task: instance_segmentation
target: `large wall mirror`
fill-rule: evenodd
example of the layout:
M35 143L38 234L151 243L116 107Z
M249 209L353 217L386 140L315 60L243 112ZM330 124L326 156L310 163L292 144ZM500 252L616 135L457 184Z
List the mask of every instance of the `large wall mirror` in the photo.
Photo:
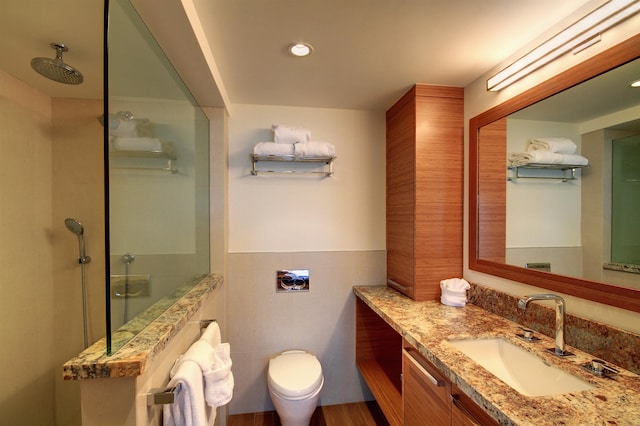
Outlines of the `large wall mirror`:
M640 224L637 220L640 202L640 88L632 89L629 84L640 77L640 35L638 35L471 119L469 133L470 160L469 197L469 269L618 307L640 312ZM508 155L525 151L531 138L566 138L575 142L578 154L589 160L589 166L568 173L561 170L527 170L515 177L508 167ZM549 270L532 268L549 265Z

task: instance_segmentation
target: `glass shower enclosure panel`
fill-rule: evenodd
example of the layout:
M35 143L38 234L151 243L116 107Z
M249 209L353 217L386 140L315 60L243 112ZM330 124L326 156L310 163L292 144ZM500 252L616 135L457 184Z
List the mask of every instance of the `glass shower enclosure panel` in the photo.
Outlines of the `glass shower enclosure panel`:
M107 344L109 353L115 352L209 272L209 122L128 0L111 0L110 5L110 19L108 61L108 113L100 119L108 132L109 201L108 206L110 247Z
M640 223L637 218L640 207L640 135L620 139L614 140L612 144L613 171L612 176L612 205L611 262L635 265L640 265Z

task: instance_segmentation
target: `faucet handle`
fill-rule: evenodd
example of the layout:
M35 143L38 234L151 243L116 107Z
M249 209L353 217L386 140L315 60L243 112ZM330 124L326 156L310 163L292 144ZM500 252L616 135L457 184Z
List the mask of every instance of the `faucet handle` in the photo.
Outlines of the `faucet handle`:
M534 335L534 331L530 329L522 327L518 327L524 332L520 334L516 334L516 336L527 342L534 342L540 340L539 338Z

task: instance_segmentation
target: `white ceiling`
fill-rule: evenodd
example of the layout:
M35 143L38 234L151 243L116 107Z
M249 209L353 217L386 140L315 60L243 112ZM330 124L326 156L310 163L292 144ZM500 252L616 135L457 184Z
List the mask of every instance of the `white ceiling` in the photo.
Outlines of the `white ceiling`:
M594 0L251 0L193 0L231 103L239 103L384 110L414 83L465 86L586 4L593 4ZM103 0L0 0L0 68L55 97L102 98L102 56ZM63 42L70 47L63 60L84 74L85 82L78 87L52 82L34 72L29 65L31 58L38 56L54 57L56 52L48 46L52 42ZM286 53L287 44L303 40L314 46L314 54L307 58L293 58Z

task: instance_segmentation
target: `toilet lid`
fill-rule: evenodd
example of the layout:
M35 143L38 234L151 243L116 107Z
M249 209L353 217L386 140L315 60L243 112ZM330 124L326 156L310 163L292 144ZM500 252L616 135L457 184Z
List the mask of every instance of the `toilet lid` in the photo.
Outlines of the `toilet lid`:
M316 390L322 381L322 370L321 365L315 356L307 352L300 350L293 350L283 352L270 360L268 372L270 386L280 394L293 397L306 395Z

